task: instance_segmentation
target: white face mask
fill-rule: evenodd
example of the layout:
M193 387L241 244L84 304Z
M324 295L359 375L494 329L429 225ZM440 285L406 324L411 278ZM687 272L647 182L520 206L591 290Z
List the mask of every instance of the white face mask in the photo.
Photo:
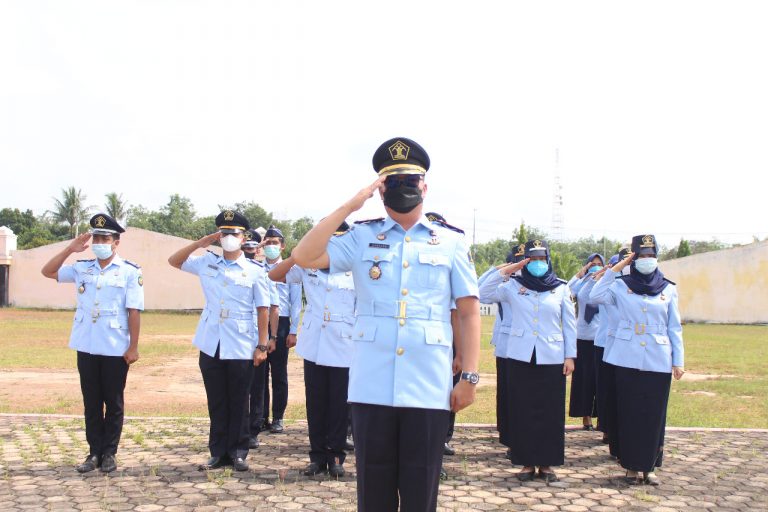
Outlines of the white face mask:
M222 247L225 251L229 252L233 252L238 250L241 246L241 240L237 237L233 235L227 235L222 237L220 241Z
M637 270L641 273L646 275L651 273L655 271L658 265L658 261L657 258L640 258L635 261L635 266Z

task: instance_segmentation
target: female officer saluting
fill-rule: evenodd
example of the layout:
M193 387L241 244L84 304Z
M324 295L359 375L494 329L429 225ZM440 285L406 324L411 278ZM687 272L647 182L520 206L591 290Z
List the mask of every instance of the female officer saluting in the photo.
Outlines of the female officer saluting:
M507 305L511 315L504 357L508 359L506 389L507 399L508 437L512 463L524 466L517 476L520 481L531 481L535 476L535 467L539 465L539 476L548 482L558 481L557 477L550 467L564 464L565 378L573 372L576 353L576 322L570 288L552 270L548 247L545 241L536 240L525 243L525 260L504 267L484 281L479 288L481 302L500 302ZM504 283L504 279L521 269L521 273Z
M613 343L606 347L604 359L615 367L616 425L611 426L618 438L620 464L627 470L626 479L628 483L660 484L653 472L662 462L666 413L670 387L670 373L678 380L683 376L684 352L676 286L665 278L657 266L658 247L654 235L639 235L632 238L632 252L604 275L593 288L589 299L595 303L616 305L619 320ZM631 265L629 274L617 279L627 265Z

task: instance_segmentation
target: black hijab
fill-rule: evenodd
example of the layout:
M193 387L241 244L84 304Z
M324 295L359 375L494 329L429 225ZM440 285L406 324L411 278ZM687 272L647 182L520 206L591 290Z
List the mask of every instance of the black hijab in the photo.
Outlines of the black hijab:
M553 270L550 259L549 252L547 252L547 258L548 270L542 277L534 277L527 269L527 265L523 267L520 275L513 278L525 288L540 292L550 291L563 284Z
M630 273L622 278L623 282L631 289L633 293L645 295L655 296L661 293L668 283L663 274L658 268L649 274L644 274L638 271L634 260L630 267Z

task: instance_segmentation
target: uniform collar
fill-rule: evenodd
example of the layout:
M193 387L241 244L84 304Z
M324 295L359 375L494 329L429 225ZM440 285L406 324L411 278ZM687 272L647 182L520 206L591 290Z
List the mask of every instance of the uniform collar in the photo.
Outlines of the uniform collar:
M434 224L423 214L414 226L409 230L413 231L419 224L429 231L434 231ZM396 226L403 229L400 225L389 216L387 216L384 221L384 225L382 227L381 232L385 232L391 229Z
M118 255L120 254L115 254L113 259L107 267L101 268L98 258L94 258L91 264L91 266L95 267L101 271L104 271L113 265L122 266L124 265L124 260Z
M241 255L231 263L229 262L233 260L226 260L222 254L217 256L217 263L222 263L227 266L231 266L233 264L238 264L241 268L245 268L246 259L243 252L241 252Z

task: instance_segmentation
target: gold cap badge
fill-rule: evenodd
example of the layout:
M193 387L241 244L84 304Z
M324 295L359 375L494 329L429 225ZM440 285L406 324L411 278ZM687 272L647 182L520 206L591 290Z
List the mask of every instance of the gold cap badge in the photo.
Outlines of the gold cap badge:
M653 235L644 235L642 239L642 243L640 247L655 247Z
M516 253L515 252L515 256L519 256L524 255L525 251L525 244L520 244Z
M224 214L224 220L226 221L230 221L234 220L234 216L235 216L234 212L230 210L226 210Z
M401 141L397 140L399 141L396 142L388 148L392 160L406 160L410 151L410 147Z
M102 216L98 216L94 221L94 223L95 227L99 228L103 228L104 227L106 223L106 219Z
M533 245L534 248L541 248L542 246L542 242L539 240L534 240Z

